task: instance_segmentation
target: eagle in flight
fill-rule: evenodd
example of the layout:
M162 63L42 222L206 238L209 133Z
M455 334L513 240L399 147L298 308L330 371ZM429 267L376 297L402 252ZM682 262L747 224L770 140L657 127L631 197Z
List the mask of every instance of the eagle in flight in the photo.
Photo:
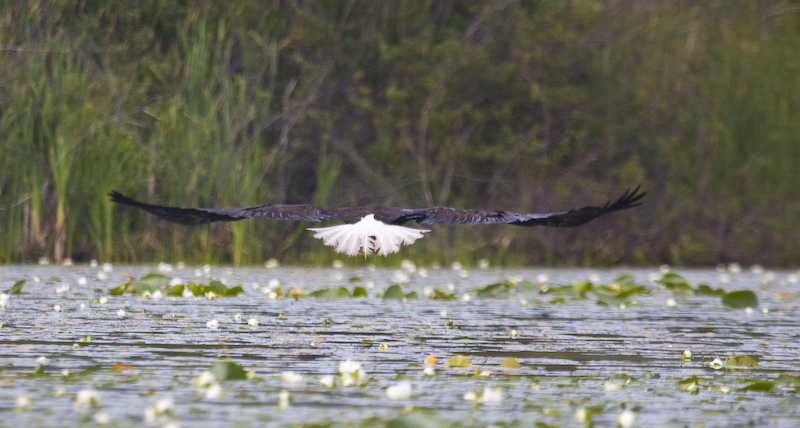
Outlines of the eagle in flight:
M408 228L401 225L413 220L420 225L443 224L449 225L466 224L508 224L522 226L572 227L584 224L605 214L638 206L647 192L640 192L639 187L627 191L615 201L599 207L591 206L566 211L547 213L517 213L505 211L476 209L460 209L445 207L424 208L420 209L371 205L356 207L326 207L303 204L282 204L232 208L184 208L153 205L140 202L114 191L109 194L113 202L139 208L170 222L186 225L196 225L222 221L236 221L251 218L260 218L276 220L319 222L325 220L338 219L346 223L340 225L307 229L314 232L314 237L322 239L324 244L335 248L337 252L351 256L377 254L383 256L400 251L401 245L410 245L430 230Z

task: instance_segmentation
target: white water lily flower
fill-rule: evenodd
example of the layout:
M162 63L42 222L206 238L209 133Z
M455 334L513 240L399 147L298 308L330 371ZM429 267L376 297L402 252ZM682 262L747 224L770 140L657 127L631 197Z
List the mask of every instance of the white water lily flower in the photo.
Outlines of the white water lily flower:
M274 258L269 258L265 263L265 268L269 269L273 269L279 267L279 265L280 265L278 260Z
M97 390L93 389L85 389L78 391L76 396L75 403L76 405L84 407L95 406L99 405L100 399L100 394Z
M351 360L348 360L340 362L339 367L339 373L353 373L361 369L361 363L356 362Z
M10 299L10 295L5 293L0 293L0 308L4 308L8 303Z
M104 281L108 279L108 275L106 272L102 271L98 271L96 275L96 278L101 281Z
M155 402L152 406L146 409L145 414L145 420L151 423L155 421L159 416L164 415L171 415L174 411L174 403L173 399L169 398L161 398Z
M85 276L81 276L77 279L77 283L80 285L86 285L88 282Z
M106 297L101 297L98 299L98 303L103 304L107 304L108 302L108 298Z
M221 398L225 396L225 392L221 385L215 383L208 387L205 393L205 398L210 399L216 399Z
M233 316L235 322L241 322L243 318L242 314L238 313Z
M616 391L621 389L621 385L618 382L614 381L608 381L604 382L604 391Z
M57 304L56 303L53 307L53 310L56 312L62 312L63 309L61 305Z
M302 375L295 372L290 371L282 372L282 381L287 384L298 385L302 385L306 383L306 378Z
M714 369L718 370L723 368L724 366L724 362L719 358L715 358L710 364L710 366Z
M106 262L105 264L104 262L101 268L103 272L109 273L113 271L113 265L110 263Z
M409 275L402 271L395 271L393 274L391 282L393 283L402 284L407 284L411 281Z
M212 319L206 323L207 328L211 329L215 329L219 328L219 324L218 320L214 319Z
M161 398L152 406L155 411L156 415L167 414L174 412L174 400L171 398Z
M471 302L472 298L470 294L468 293L464 293L462 296L461 300L466 303Z
M270 289L274 289L280 287L282 283L281 282L280 280L276 278L273 278L268 281L267 285Z
M279 407L284 408L288 407L291 401L291 396L290 392L286 390L282 390L279 394Z
M25 395L20 395L16 397L15 409L19 410L23 410L30 406L32 402L31 398Z
M185 287L182 292L182 297L186 298L195 296L194 295L193 292L187 287Z
M163 296L163 294L161 290L157 290L152 293L152 299L157 300L161 299Z
M693 356L692 351L687 349L688 350L684 350L683 355L683 359L686 360L692 359Z
M253 327L258 326L259 326L259 322L257 317L253 317L248 320L248 325Z
M633 426L635 420L636 414L632 411L628 409L624 409L618 416L617 421L618 425L622 428L629 428Z
M485 386L481 394L478 394L473 391L470 391L464 394L463 399L466 401L476 401L482 403L496 403L502 401L502 390L499 388L492 388Z
M436 374L435 369L433 366L428 366L424 368L423 373L426 376L433 376Z
M198 387L207 387L212 385L216 383L216 378L212 373L208 371L203 371L198 377L193 384Z
M361 363L349 360L340 363L339 368L341 386L359 386L365 384L367 379L367 374L361 367Z
M386 392L386 397L391 400L405 400L411 398L412 388L412 384L408 381L401 381L399 383L389 387Z
M499 388L492 388L488 387L484 387L483 393L481 399L480 397L480 402L487 403L494 403L502 401L502 390Z
M334 376L328 375L320 377L320 382L321 386L328 388L333 388L335 385L335 380Z
M65 378L70 376L70 371L67 369L63 369L61 373L64 378L65 376Z
M111 422L111 418L110 417L106 412L101 410L102 411L98 411L94 416L94 419L96 423L103 425L109 424Z
M125 317L126 315L126 313L124 309L120 309L117 311L117 315L121 317Z

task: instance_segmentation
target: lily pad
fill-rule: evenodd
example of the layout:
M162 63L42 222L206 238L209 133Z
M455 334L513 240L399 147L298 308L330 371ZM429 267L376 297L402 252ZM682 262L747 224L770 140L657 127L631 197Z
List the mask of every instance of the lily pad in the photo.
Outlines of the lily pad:
M231 380L242 380L247 378L247 373L242 366L231 361L221 361L214 364L209 370L220 383Z
M462 355L457 355L448 359L444 364L445 366L452 367L470 367L472 364L470 360L466 357Z
M387 288L382 297L385 300L408 300L415 299L419 296L414 292L404 293L398 284L394 284Z
M755 381L739 389L742 391L769 391L775 386L775 382L771 381Z
M516 359L512 357L508 357L500 363L501 368L502 367L509 368L519 368L522 366L521 365Z
M749 307L753 308L758 306L758 299L754 292L747 290L740 290L727 293L722 296L722 304L732 308L744 308Z
M20 294L22 293L22 289L26 281L24 280L19 280L21 281L16 282L13 286L8 289L7 288L4 292L8 294Z
M692 287L688 284L688 281L680 275L672 272L667 272L660 278L654 281L659 284L660 284L669 290L674 291L686 291L691 290Z
M339 287L334 287L317 290L310 293L310 295L323 300L328 300L341 299L351 297L351 293L345 287L341 286Z
M153 292L157 290L166 288L169 284L170 278L161 274L149 273L141 278L130 283L130 288L133 293L137 294L141 294L146 291Z
M725 367L730 368L734 368L738 367L743 368L748 368L757 366L758 364L757 360L752 357L748 355L734 355L726 359L725 363Z

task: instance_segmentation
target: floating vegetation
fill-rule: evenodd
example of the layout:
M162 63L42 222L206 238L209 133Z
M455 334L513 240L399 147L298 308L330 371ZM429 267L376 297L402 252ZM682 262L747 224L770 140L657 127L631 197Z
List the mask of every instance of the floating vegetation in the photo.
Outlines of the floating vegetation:
M355 297L367 297L367 291L362 287L355 287L352 292L343 286L338 287L325 288L314 291L308 294L319 299L328 300L341 299Z
M16 282L13 286L8 289L4 290L4 293L11 295L21 294L22 292L23 287L26 281L25 280L21 280Z
M466 357L462 355L457 355L450 358L445 361L444 365L448 367L468 367L472 366L472 362Z
M242 286L229 287L217 280L213 280L208 284L195 284L193 281L186 284L180 284L170 285L171 278L160 274L150 273L137 280L125 283L108 291L110 295L120 295L126 293L134 294L149 297L165 295L176 296L189 296L213 298L213 297L234 296L244 292Z
M756 359L748 355L734 355L729 357L725 359L724 366L727 368L751 368L759 365Z
M404 293L399 285L395 284L388 287L379 297L381 297L385 300L408 300L417 299L418 297L417 293L413 291L412 292Z
M747 290L741 290L722 294L722 301L723 305L734 308L751 308L758 307L758 299L754 292Z
M48 271L28 276L21 294L1 293L7 304L0 313L7 363L0 367L0 379L7 388L5 408L25 426L56 420L39 409L65 414L77 407L75 419L64 419L63 424L106 424L191 425L225 426L230 414L275 425L339 426L341 412L348 411L347 427L422 426L564 426L585 424L596 426L658 426L669 413L675 426L724 425L728 422L762 424L755 411L729 412L730 404L762 399L780 425L792 426L800 420L794 397L800 390L800 380L792 360L799 347L785 335L800 323L793 308L800 296L780 272L768 285L752 277L752 293L761 297L751 313L721 303L723 296L748 287L741 277L733 277L730 286L716 281L719 273L679 275L669 271L625 275L579 271L515 272L505 280L501 270L474 271L464 280L459 271L433 270L424 279L406 262L409 283L395 284L393 271L359 269L319 272L278 267L264 275L263 268L225 271L224 281L246 284L236 297L215 300L220 291L181 280L193 274L173 267L175 278L119 266L110 271L108 282L131 277L115 294L80 267L47 266ZM20 280L0 277L5 291ZM209 278L210 269L196 277Z

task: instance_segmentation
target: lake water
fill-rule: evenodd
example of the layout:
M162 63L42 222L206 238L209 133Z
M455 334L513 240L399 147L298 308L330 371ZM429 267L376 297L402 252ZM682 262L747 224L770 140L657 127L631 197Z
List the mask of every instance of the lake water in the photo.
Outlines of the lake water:
M159 269L155 266L67 266L0 266L0 290L6 290L19 280L26 280L21 294L8 294L0 312L0 427L101 425L122 426L251 426L305 424L364 426L536 426L581 426L588 420L599 426L615 426L621 413L634 419L633 426L800 426L800 362L800 285L797 271L677 270L689 283L689 291L671 291L652 281L664 273L657 268L600 270L415 268L409 264L403 269L335 268L177 268L161 272L179 282L209 283L215 277L230 286L241 285L244 293L216 298L127 294L108 295L112 288ZM219 386L197 385L197 379L219 361L229 361L250 372L247 379L223 381ZM587 280L599 287L624 274L631 275L635 293L622 296L599 291L582 294L564 286ZM702 283L713 289L754 291L758 305L750 309L726 307L719 296L693 292ZM306 293L339 286L364 289L368 296L331 299L285 295L292 288ZM361 386L344 386L339 371L341 361L357 361L366 375ZM745 354L758 361L754 367L712 367L711 362ZM419 299L386 300L379 296L393 284L401 284L403 293L416 292ZM458 354L472 362L470 367L448 367L443 363ZM387 398L387 389L403 382L411 384L410 396L393 388L394 399ZM486 285L508 280L504 289L487 297ZM333 389L319 384L324 376L333 376ZM500 366L510 357L520 364L518 368ZM453 299L427 297L435 289ZM437 360L434 365L425 364L430 354ZM536 290L516 287L531 282Z

